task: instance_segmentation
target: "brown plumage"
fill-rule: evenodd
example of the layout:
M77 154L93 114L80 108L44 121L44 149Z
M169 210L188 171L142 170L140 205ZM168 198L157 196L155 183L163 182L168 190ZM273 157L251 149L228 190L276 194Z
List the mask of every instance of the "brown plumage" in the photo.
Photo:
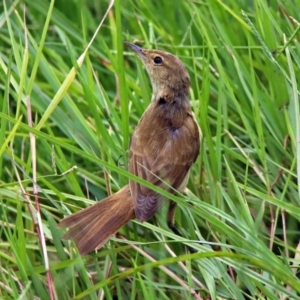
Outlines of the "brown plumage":
M153 97L151 103L140 120L132 136L130 147L129 171L134 174L146 180L171 192L175 190L181 192L185 189L188 179L190 167L195 161L198 155L200 134L198 125L193 115L189 101L189 87L190 83L188 73L182 62L175 56L169 53L157 50L146 50L125 41L125 45L135 52L144 64L151 80L153 91ZM125 224L135 217L142 222L150 219L165 201L164 197L134 181L130 180L129 184L124 187L118 192L91 206L62 220L58 227L70 228L63 238L74 240L81 254L86 254L103 246L105 242ZM169 224L172 230L176 205L172 201L169 208L168 219Z

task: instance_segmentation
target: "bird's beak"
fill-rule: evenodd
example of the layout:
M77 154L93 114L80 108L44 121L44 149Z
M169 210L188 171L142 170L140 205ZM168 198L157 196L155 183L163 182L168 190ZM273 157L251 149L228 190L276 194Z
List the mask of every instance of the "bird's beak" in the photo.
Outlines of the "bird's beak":
M124 42L124 45L129 48L133 51L141 58L145 57L145 54L143 53L143 49L140 47L132 43L128 42Z

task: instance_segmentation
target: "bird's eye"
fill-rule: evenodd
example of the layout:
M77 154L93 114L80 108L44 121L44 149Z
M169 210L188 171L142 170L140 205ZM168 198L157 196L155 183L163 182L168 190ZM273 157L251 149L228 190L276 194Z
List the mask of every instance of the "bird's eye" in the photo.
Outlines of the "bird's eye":
M153 60L155 64L161 64L163 61L162 57L158 56L155 56Z

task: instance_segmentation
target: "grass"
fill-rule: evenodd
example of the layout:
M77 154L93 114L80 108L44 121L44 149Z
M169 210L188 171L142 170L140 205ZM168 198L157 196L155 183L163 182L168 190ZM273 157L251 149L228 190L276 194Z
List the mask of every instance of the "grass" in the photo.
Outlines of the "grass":
M17 1L3 1L0 7L0 219L0 299L294 299L300 299L299 263L300 173L299 53L300 1L207 1L163 0L159 5L154 1L117 0L113 1ZM158 190L179 203L175 219L184 237L178 237L168 229L165 219L166 207L147 223L130 222L103 248L93 255L81 257L70 242L61 242L62 231L56 228L57 222L63 217L81 209L117 190L131 178L146 183L127 172L128 144L132 132L151 98L151 88L146 72L135 56L122 48L125 41L139 41L147 48L156 48L172 52L183 60L191 75L191 103L203 133L200 155L191 172L188 196L173 196ZM193 246L199 251L193 254L187 253L185 245Z

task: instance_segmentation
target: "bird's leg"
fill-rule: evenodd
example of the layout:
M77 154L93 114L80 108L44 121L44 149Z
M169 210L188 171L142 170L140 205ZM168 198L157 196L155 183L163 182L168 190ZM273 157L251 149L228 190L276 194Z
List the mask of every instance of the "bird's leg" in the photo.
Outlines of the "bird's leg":
M168 226L173 232L175 234L182 237L182 235L179 231L176 225L175 224L175 213L176 211L177 203L173 201L170 201L168 211L167 218L167 222ZM198 252L197 250L189 246L186 246L191 253L195 253Z

